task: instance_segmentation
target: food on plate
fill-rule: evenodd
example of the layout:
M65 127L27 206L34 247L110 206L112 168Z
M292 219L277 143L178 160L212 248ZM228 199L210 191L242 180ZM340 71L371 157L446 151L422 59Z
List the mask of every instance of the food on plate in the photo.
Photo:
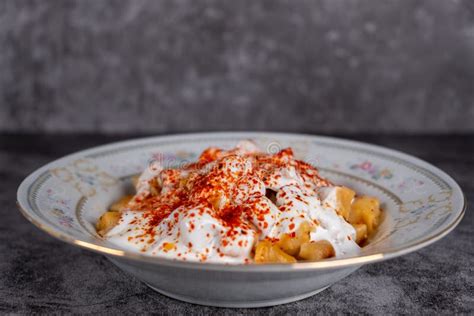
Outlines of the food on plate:
M352 189L334 184L321 176L315 167L303 161L295 159L291 148L283 149L273 155L261 151L252 141L242 141L235 148L228 150L212 147L203 151L197 161L180 168L166 168L155 160L139 177L132 178L137 193L132 196L125 196L111 206L99 219L96 226L98 234L109 241L125 249L178 260L220 263L295 263L299 261L314 261L334 257L357 254L361 247L380 225L381 211L379 200L373 197L359 196Z

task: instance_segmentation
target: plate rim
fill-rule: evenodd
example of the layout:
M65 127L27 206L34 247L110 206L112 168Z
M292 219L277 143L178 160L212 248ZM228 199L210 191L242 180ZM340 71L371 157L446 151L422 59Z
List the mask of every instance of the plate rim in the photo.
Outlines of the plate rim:
M112 142L77 151L54 160L42 166L31 173L23 180L17 190L17 206L24 217L41 230L62 241L75 246L118 259L126 259L143 263L195 269L227 271L262 272L264 271L273 272L298 271L342 268L387 260L413 252L425 247L441 239L454 229L461 221L467 209L467 199L459 184L448 174L439 168L415 156L407 154L401 151L382 146L356 140L315 134L276 132L249 131L221 132L183 133L141 137ZM423 167L428 167L444 180L448 179L453 188L453 192L457 190L462 199L461 210L455 209L458 215L454 218L436 235L416 241L392 251L344 258L338 258L314 262L300 262L293 264L234 264L187 262L165 258L155 257L124 250L119 250L80 240L65 234L32 215L27 205L23 205L21 201L28 198L28 189L37 177L58 162L89 154L98 150L104 151L116 147L125 147L130 144L145 143L155 140L161 140L177 138L207 137L222 136L247 138L256 137L269 137L276 138L280 136L304 138L342 144L353 145L360 147L372 149L387 154L392 154L401 159L407 159Z

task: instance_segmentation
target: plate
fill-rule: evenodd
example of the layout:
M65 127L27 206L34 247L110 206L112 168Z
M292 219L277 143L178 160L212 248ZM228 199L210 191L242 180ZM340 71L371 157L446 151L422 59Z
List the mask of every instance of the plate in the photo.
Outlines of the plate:
M23 215L39 228L63 241L107 256L114 264L138 278L155 290L168 296L196 304L231 307L257 307L275 305L298 300L316 294L351 273L364 264L385 260L413 252L438 240L451 231L461 220L465 210L466 202L459 185L443 171L419 159L394 150L359 142L328 137L296 134L241 132L226 132L176 135L144 138L105 145L73 154L50 163L34 172L23 181L17 192L18 205ZM100 238L94 228L96 221L112 202L132 190L131 177L141 172L150 162L158 160L167 167L178 167L196 160L201 151L210 146L233 148L241 139L252 139L266 152L275 153L286 147L292 147L296 157L317 166L321 173L335 183L353 188L360 194L374 195L380 199L385 214L376 234L359 255L307 263L231 265L175 261L126 251Z

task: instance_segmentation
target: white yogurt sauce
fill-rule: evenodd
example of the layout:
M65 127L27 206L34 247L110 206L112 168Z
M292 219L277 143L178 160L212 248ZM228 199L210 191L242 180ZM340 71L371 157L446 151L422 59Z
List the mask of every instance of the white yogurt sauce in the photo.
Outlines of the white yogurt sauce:
M223 193L214 205L219 209L231 203L252 209L239 215L246 220L236 227L229 227L216 210L208 205L197 205L187 208L181 205L155 226L150 227L150 217L146 211L135 210L132 202L129 209L124 211L118 224L106 234L105 238L124 249L179 260L224 263L252 263L252 250L257 241L267 238L278 239L282 234L295 232L301 223L308 222L315 227L309 238L313 241L326 240L331 243L335 251L336 257L358 253L360 247L355 243L356 233L353 227L337 214L335 207L336 188L330 185L322 187L319 179L307 180L317 173L313 168L303 175L292 157L282 157L289 161L289 165L269 164L263 168L263 164L256 161L255 156L259 149L252 143L247 141L238 145L235 149L218 154L217 159L198 170L188 170L166 171L157 162L146 169L140 177L137 186L137 197L143 198L150 194L150 180L155 179L160 186L163 194L176 188L176 178L183 179L195 173L196 177L217 170L224 173L226 178L216 178L224 184ZM275 203L265 196L266 189L276 191Z

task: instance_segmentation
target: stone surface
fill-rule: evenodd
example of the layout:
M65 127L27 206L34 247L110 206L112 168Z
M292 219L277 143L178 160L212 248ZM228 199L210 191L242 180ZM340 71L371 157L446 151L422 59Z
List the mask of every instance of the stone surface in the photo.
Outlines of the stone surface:
M97 135L67 136L20 136L2 134L0 138L0 272L0 312L27 313L74 313L125 314L148 313L220 315L237 314L268 314L307 313L330 314L339 313L400 314L474 314L474 280L473 265L474 252L473 243L474 212L469 207L463 220L455 230L440 241L420 251L388 261L365 266L318 295L298 302L274 307L257 309L223 309L199 306L177 301L154 292L137 280L116 268L103 256L62 243L37 229L20 215L15 206L16 189L23 178L40 166L54 159L77 150L123 138ZM351 137L401 150L429 161L452 175L462 187L471 206L474 202L474 135L459 136L365 136Z
M260 130L330 132L462 132L474 130L474 6L472 1L419 0L393 1L336 0L316 1L299 0L291 1L222 1L218 0L122 1L5 0L0 2L0 131L24 131L155 132L217 130Z

